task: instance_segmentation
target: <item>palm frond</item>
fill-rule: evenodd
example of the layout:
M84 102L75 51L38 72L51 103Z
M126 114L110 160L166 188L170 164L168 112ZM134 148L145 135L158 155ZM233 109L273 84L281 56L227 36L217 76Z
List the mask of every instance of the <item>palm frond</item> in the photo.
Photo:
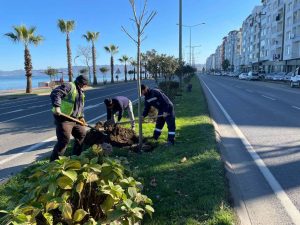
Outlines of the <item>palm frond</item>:
M12 39L13 42L18 42L19 40L17 36L15 34L11 32L12 33L6 33L5 36L7 36Z
M75 28L75 21L73 20L69 21L66 21L67 27L66 25L67 31L68 32L70 32L74 30Z
M40 35L36 35L38 36L32 36L29 41L29 42L34 44L36 46L44 40L44 37Z
M66 23L63 19L59 19L57 23L57 25L61 32L64 33L66 32Z

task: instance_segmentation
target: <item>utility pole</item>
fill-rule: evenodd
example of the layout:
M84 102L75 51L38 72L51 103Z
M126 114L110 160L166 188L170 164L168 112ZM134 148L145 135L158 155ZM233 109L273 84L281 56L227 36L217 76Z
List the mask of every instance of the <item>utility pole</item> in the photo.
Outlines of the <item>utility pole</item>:
M179 62L181 66L182 63L182 0L179 0Z

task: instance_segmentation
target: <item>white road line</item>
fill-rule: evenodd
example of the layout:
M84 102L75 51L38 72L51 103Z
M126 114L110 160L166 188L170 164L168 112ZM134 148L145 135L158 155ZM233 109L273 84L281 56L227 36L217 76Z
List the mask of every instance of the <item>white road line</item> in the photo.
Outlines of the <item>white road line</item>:
M98 103L100 104L91 105L84 107L84 111L90 109L95 108L105 103Z
M23 111L25 109L20 109L12 111L9 112L1 113L0 116L3 115L4 115L17 112Z
M50 112L52 110L49 109L47 110L46 110L30 114L15 118L3 121L0 122L0 124L3 123L12 121L17 120L19 119L28 117L39 114L46 112Z
M277 100L273 98L265 95L261 95L266 98L274 101L275 100Z
M294 106L291 107L294 108L298 110L300 110L300 107Z
M222 105L203 80L202 79L203 84L204 84L219 107L222 111L226 118L229 122L241 140L247 150L251 156L257 166L274 192L276 196L279 200L292 220L294 224L299 225L300 225L300 214L298 210L294 204L292 202L279 183L267 167L263 160L262 160L253 148L249 141L247 139L242 132L238 127L230 116Z
M0 161L0 165L4 165L3 164L8 162L16 158L21 156L25 153L28 152L33 151L42 146L47 144L47 143L56 139L56 136L53 136L39 143L33 145L26 149L5 159ZM107 115L105 113L88 121L86 122L89 124L102 118ZM135 103L139 100L137 99L135 100L131 101L134 103Z

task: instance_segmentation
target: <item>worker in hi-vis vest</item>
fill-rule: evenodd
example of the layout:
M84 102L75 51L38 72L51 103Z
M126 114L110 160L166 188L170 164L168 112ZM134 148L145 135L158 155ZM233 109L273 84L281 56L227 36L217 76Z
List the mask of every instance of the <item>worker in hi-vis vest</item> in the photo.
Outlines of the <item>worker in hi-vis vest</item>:
M67 115L79 120L85 124L84 116L83 112L84 108L84 103L85 99L84 90L88 83L88 77L81 75L76 78L75 82L68 82L61 85L57 87L51 92L50 96L53 106L52 110L54 117L56 128L57 143L54 147L50 160L51 162L59 158L57 157L64 155L64 153L70 140L71 133L75 140L73 148L73 155L80 155L82 150L83 144L84 139L86 135L86 131L85 127L81 124L75 122L65 117L61 114Z

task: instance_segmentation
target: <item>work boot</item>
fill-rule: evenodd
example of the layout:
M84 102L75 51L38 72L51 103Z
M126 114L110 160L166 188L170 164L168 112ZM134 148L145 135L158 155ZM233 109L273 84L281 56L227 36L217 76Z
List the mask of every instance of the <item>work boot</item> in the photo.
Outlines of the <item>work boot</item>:
M165 147L170 147L174 146L174 142L168 141L165 145Z

